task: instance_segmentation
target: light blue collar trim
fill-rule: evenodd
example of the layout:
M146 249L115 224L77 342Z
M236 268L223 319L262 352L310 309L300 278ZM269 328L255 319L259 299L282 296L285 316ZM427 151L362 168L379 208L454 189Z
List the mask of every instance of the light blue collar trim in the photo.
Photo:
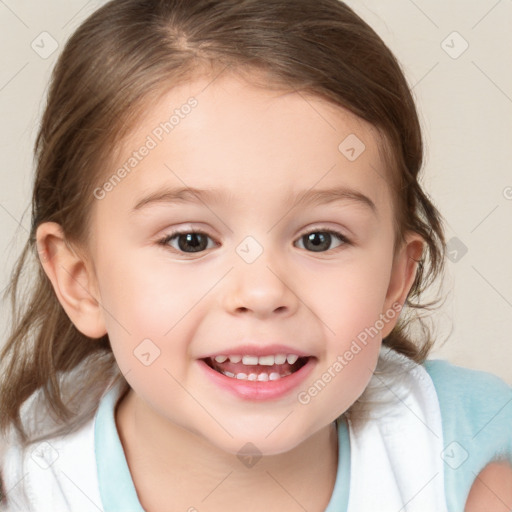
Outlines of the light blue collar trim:
M104 512L144 512L137 495L118 433L116 426L114 412L120 391L119 387L114 387L105 394L100 402L95 421L95 450L99 489ZM349 494L350 472L350 446L347 419L343 416L336 420L338 436L338 462L336 479L332 495L325 512L341 512L347 510Z
M131 476L116 426L114 413L120 390L119 387L114 387L105 394L100 402L95 421L95 451L100 495L104 512L145 512L140 504Z
M340 416L336 421L338 436L338 463L335 483L332 495L325 512L346 512L348 507L350 482L350 464L351 460L350 447L350 441L346 416Z

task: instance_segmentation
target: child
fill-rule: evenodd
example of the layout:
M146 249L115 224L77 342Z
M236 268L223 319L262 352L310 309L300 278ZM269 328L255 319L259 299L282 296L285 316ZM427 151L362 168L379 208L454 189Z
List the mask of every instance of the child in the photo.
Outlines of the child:
M69 40L56 66L36 146L37 167L33 199L33 231L11 280L14 328L3 350L0 423L8 446L2 462L4 511L149 511L446 511L509 510L512 505L512 388L493 375L427 359L433 340L411 335L421 292L442 274L445 248L441 217L419 185L423 143L413 99L397 62L375 31L338 0L112 0L89 17ZM21 277L32 258L39 260L37 279L22 296Z

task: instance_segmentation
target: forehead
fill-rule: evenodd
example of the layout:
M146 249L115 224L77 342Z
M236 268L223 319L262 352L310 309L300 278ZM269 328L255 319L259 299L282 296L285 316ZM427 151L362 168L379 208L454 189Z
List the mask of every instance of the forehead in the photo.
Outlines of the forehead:
M116 208L130 209L144 193L166 186L192 187L223 190L231 197L258 197L282 203L283 196L292 197L298 191L315 188L323 189L342 185L363 191L373 199L382 215L390 211L390 199L385 167L380 148L382 143L378 131L371 125L344 109L316 96L299 91L265 88L237 75L226 73L216 77L200 77L170 89L139 118L133 130L116 151L110 174L124 168L122 182L116 183L106 199L117 202Z

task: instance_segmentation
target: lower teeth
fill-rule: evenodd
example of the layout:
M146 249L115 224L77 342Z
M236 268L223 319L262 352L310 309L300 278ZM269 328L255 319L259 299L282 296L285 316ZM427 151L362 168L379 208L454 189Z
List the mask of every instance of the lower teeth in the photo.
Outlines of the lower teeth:
M256 373L252 373L248 375L244 373L239 373L235 375L234 373L227 371L221 371L222 374L228 377L233 378L240 380L260 381L277 380L281 378L285 377L291 374L293 372L287 372L282 375L276 372L273 372L269 374L265 373L261 373L257 374Z

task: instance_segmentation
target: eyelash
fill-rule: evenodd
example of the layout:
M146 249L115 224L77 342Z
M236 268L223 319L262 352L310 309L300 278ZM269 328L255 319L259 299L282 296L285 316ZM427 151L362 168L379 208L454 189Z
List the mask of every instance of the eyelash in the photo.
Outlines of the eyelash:
M183 230L176 230L166 235L161 239L157 241L158 244L180 254L191 255L198 253L199 254L204 253L207 249L200 251L187 253L176 249L168 245L171 240L181 235L190 234L198 234L203 235L213 240L213 238L207 233L201 230L196 230L187 229ZM326 251L318 251L318 253L329 253L346 245L352 245L351 241L341 233L335 230L328 228L320 228L322 227L309 230L299 235L297 240L301 240L306 235L314 233L328 233L338 239L338 241L342 242L340 246ZM309 252L315 253L315 251L306 251Z

